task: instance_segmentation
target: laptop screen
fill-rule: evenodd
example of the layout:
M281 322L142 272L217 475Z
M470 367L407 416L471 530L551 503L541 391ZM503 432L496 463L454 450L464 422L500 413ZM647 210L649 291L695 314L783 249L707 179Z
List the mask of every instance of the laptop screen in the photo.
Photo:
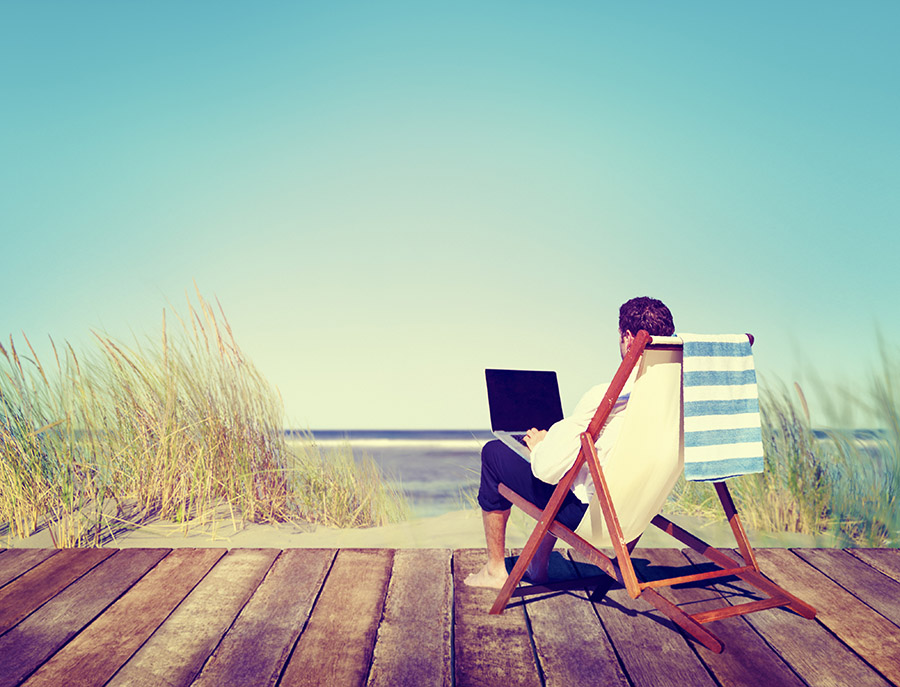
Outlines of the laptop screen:
M535 427L539 429L547 429L553 424L563 418L563 415L556 373L552 371L533 371L485 369L492 431L521 431Z

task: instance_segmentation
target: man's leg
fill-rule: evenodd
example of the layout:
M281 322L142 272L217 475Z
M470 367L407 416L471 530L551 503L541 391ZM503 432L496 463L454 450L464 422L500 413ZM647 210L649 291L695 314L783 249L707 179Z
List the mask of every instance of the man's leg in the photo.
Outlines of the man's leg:
M488 561L483 568L467 577L465 583L471 586L502 587L507 577L505 562L505 539L506 527L512 503L499 494L498 486L501 482L539 507L544 508L556 486L544 483L534 477L527 461L499 441L491 441L484 446L482 452L481 483L477 500L482 508L483 521L488 552ZM526 573L530 581L537 583L546 581L549 558L557 538L548 534L541 543ZM577 525L586 507L570 494L558 516L559 520L570 526L572 522Z
M470 574L464 581L467 585L497 588L501 588L508 577L505 561L506 556L505 539L506 525L511 512L509 509L504 511L482 511L483 521L488 554L488 561L478 572ZM525 573L527 580L538 585L549 579L548 572L549 558L558 538L548 532L536 551Z
M499 493L498 486L501 482L508 483L515 473L523 473L526 469L530 474L530 467L527 462L497 439L489 442L482 448L481 463L481 481L478 494L478 502L482 509L482 516L489 561L475 573L469 575L463 582L470 586L501 588L508 577L505 564L505 538L507 522L510 515L512 504Z
M463 582L470 586L501 588L505 582L508 576L505 564L505 535L507 522L510 515L510 509L491 511L482 510L483 523L488 554L488 561L478 572L470 574Z
M534 554L525 572L525 578L530 582L536 584L540 584L549 580L549 559L557 540L556 536L548 532L543 539Z

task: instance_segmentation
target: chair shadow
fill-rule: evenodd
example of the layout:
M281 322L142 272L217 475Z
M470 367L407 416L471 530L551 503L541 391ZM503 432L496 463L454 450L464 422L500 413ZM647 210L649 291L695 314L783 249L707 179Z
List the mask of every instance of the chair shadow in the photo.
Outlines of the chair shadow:
M534 585L534 589L526 596L514 596L508 604L509 608L522 606L563 595L569 595L585 601L598 585L607 581L616 583L595 566L570 560L560 552L555 551L551 554L548 564L548 581L539 585ZM507 572L510 574L519 556L508 556L505 560ZM530 587L534 584L525 576L520 584ZM554 585L566 587L561 589L554 589Z
M549 566L549 585L560 584L584 583L577 589L539 592L510 603L509 607L523 606L566 593L580 599L607 606L630 617L644 616L669 629L675 629L675 624L668 618L660 614L650 605L644 610L626 606L609 596L609 591L624 590L623 586L595 565L570 559L560 552L555 551L551 554ZM712 563L692 564L686 561L684 566L670 566L654 564L646 558L631 557L638 578L644 581L652 581L719 570L719 566ZM735 576L724 577L681 584L671 586L674 590L695 588L706 589L715 585L714 589L724 600L738 598L742 601L758 600L764 597L738 585L739 581ZM512 556L506 558L507 571L511 571L518 557ZM677 604L680 608L687 609L694 603L704 603L707 599Z

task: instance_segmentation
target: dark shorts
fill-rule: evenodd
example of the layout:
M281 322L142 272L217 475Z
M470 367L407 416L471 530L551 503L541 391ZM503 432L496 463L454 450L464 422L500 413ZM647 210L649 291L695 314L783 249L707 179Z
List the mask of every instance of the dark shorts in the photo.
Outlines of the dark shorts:
M513 504L499 493L498 486L501 482L527 500L540 508L544 508L550 500L556 485L546 483L534 477L529 462L498 440L491 440L482 449L481 479L477 502L484 511L499 511L508 510ZM555 519L573 531L579 525L587 507L570 491L567 495Z

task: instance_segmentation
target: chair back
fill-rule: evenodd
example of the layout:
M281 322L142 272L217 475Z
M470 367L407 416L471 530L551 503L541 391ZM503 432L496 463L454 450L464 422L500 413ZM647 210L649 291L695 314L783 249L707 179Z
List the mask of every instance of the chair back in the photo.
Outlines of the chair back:
M661 509L684 467L684 448L682 382L682 341L676 337L653 337L641 355L636 378L626 407L619 436L602 466L605 479L626 543L641 535ZM612 545L598 500L595 495L576 533L597 547Z

